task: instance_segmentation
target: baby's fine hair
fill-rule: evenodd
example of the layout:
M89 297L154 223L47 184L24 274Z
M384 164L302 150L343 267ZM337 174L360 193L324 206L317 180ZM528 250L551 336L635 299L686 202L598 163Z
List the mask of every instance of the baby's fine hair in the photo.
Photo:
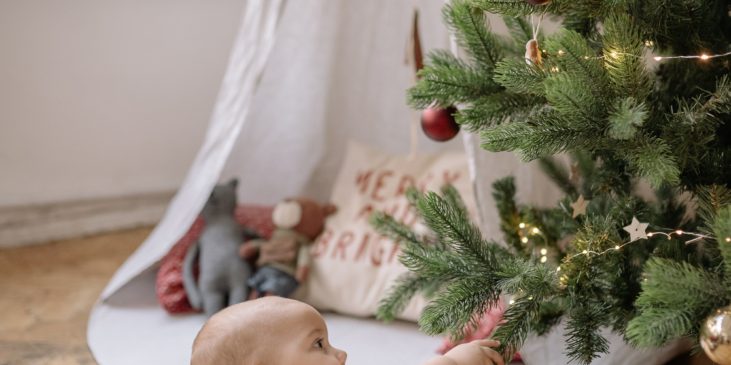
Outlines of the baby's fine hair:
M197 335L193 344L193 349L191 357L191 365L216 365L239 364L244 363L249 352L241 343L241 337L234 331L230 327L224 320L216 320L212 321L208 321Z
M265 348L271 341L268 337L274 336L268 326L274 320L285 320L285 316L281 315L281 311L296 303L303 304L293 300L279 297L267 297L245 302L228 307L213 315L204 325L194 340L191 357L191 365L234 365L256 363L266 363L265 358L273 354Z

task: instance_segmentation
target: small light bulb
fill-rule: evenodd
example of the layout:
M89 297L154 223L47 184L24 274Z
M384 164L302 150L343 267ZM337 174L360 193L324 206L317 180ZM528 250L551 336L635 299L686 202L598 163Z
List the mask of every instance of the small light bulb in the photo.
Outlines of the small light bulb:
M701 60L707 60L711 57L706 54L702 54L700 57Z
M519 228L523 229L524 228L526 227L526 224L522 222L520 223L519 224Z
M677 230L674 232L678 235L682 235L684 232L681 230Z
M521 241L522 243L526 243L528 242L528 238L527 237L523 237L522 239L521 237Z
M587 60L591 57L588 56L584 56L584 59Z
M614 58L616 58L618 55L619 54L615 51L613 51L609 54Z
M540 251L541 255L545 255L543 256L547 255L547 251L548 252L546 248L542 248Z
M528 299L529 300L533 300L533 296L529 296Z
M559 56L563 56L565 52L563 50L559 50L558 53Z
M586 249L581 252L586 255L587 253L588 255L588 249L587 251Z
M559 267L561 266L557 267L556 271L559 272L561 271L561 267Z
M540 232L540 230L536 227L535 226L532 230L532 233L535 234L539 234Z
M658 56L654 56L656 57L653 57L655 61L659 61L662 60L662 57Z
M731 242L731 237L726 237L725 240L727 242Z
M546 256L542 256L540 260L541 263L543 263L547 262L547 258Z
M648 233L647 232L647 237L653 237L654 233L652 232Z
M614 248L616 249L614 250L620 250L621 247L618 245L617 244Z
M515 300L511 299L509 302L510 306L511 305L515 303Z

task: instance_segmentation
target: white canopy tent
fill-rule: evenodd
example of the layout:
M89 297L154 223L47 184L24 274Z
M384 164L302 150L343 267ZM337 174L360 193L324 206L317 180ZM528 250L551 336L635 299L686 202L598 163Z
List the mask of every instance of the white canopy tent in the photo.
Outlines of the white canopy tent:
M201 315L169 316L155 302L154 277L157 263L192 224L215 184L220 180L233 176L240 177L239 201L255 203L274 203L283 197L303 194L322 199L327 198L348 140L353 139L390 152L405 153L409 150L410 122L418 116L405 104L405 90L413 84L413 68L403 61L415 4L420 10L422 40L425 48L450 48L449 36L441 18L443 0L401 1L385 0L351 1L302 0L287 2L280 0L246 0L242 23L205 140L185 180L162 220L149 237L118 271L103 292L90 318L88 336L90 348L100 364L182 364L188 362L190 346L204 319ZM336 344L350 351L349 364L379 363L384 364L416 363L431 356L441 340L418 334L413 323L388 327L366 320L329 316L328 321ZM495 208L489 191L492 180L511 174L516 176L520 195L523 201L544 205L553 205L559 194L532 165L519 163L512 154L489 154L480 150L473 136L462 133L463 139L444 144L432 143L421 137L419 152L466 148L474 158L476 189L483 212L481 224L487 236L499 238ZM340 337L361 346L356 349L337 342ZM385 339L369 348L361 347L373 338ZM389 351L385 343L396 346ZM551 356L541 353L543 361Z

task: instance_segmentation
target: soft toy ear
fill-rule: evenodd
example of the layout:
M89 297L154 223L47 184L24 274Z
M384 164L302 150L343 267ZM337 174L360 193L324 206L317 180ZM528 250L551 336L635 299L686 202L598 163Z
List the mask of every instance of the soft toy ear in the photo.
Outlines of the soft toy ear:
M328 216L333 214L336 213L337 209L337 208L334 204L328 203L323 206L323 212L325 216Z
M232 178L228 183L233 189L237 188L238 184L238 179L236 178Z

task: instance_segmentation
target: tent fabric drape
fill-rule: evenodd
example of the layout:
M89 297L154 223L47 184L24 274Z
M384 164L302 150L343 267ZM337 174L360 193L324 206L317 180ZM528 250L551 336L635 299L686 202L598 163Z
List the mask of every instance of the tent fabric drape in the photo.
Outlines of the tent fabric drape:
M280 16L283 0L251 0L246 3L242 24L229 63L207 134L201 148L180 189L170 204L164 217L146 241L120 268L102 293L102 298L106 299L128 281L152 265L166 253L175 241L181 237L197 216L212 189L246 119L259 78L265 66L271 49L274 43L276 29Z
M408 152L409 121L419 116L405 104L405 90L413 84L413 69L404 62L404 51L409 34L413 3L382 0L355 2L304 0L287 2L278 21L283 1L247 1L244 17L205 140L186 178L163 219L150 236L117 273L101 295L105 300L127 282L159 260L190 225L216 182L235 176L240 178L239 200L248 203L273 203L287 196L305 195L323 200L327 198L344 153L347 141L353 139L392 152ZM441 0L418 1L423 25L422 37L426 48L444 48L449 46L448 34L441 21ZM439 145L420 135L420 153L463 149L459 138Z

